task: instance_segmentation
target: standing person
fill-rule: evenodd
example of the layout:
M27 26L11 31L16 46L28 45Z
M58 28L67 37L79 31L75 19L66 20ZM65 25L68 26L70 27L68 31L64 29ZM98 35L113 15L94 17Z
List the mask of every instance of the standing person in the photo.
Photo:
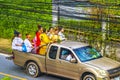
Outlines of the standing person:
M27 52L32 52L30 51L34 48L33 47L30 41L31 35L30 34L26 34L26 39L24 41L25 46L26 44Z
M39 38L40 34L43 32L43 29L41 25L38 25L38 31L36 33L34 40L33 39L35 50L36 48L35 53L38 54L39 53L39 49L38 48L40 45L41 41L40 40L40 36Z
M41 55L45 55L46 50L47 46L47 44L49 44L51 42L46 32L46 29L44 27L43 32L40 36L41 42L41 46L40 44L41 48L39 50L39 54Z
M58 34L60 37L61 42L62 41L66 40L64 33L63 35L64 31L64 28L60 26L61 27L58 27L59 32Z
M14 35L15 35L12 41L12 49L14 50L23 51L22 44L23 46L23 41L21 37L22 37L22 34L20 32L14 31Z
M47 34L49 38L50 40L54 34L54 28L52 27L50 27L48 33Z
M60 35L59 37L58 32L59 32L57 28L54 30L54 34L51 39L53 42L58 42L59 44L60 39Z

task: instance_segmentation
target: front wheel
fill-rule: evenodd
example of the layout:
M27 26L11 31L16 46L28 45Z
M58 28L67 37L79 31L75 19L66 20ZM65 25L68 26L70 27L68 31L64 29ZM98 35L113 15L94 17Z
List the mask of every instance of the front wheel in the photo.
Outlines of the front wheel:
M82 79L83 80L96 80L95 76L91 74L87 74L89 75L85 75Z
M26 67L26 71L27 73L28 74L33 77L38 77L40 73L40 70L38 66L35 62L29 62Z

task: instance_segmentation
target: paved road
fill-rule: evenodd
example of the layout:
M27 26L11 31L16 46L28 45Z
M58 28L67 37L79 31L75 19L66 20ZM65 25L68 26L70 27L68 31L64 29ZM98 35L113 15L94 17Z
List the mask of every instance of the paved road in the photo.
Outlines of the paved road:
M53 76L49 75L42 75L42 76L37 78L33 78L29 76L26 74L24 69L18 66L14 65L15 64L11 61L13 60L9 60L5 59L6 56L1 54L0 52L0 79L1 80L1 78L3 78L5 76L11 77L13 80L69 80L67 79L64 78L64 79L60 77Z

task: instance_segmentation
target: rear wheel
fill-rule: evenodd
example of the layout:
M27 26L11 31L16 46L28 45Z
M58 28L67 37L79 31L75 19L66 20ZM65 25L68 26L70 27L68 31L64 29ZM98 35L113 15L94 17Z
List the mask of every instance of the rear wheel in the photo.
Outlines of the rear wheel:
M34 62L29 62L26 67L26 71L27 73L28 74L33 77L38 77L40 74L41 73L39 68L37 64Z
M83 76L82 80L96 80L95 76L91 74L90 74Z

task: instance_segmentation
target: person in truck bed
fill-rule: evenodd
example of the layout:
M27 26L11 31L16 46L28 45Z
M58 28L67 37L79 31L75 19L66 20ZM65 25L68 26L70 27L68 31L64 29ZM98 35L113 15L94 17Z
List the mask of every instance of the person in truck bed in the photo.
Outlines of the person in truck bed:
M59 30L57 29L58 28L54 29L54 34L51 38L51 39L54 43L58 42L58 44L60 40L60 36L58 34Z
M41 33L40 37L39 35L41 42L40 48L39 51L40 56L41 55L45 55L46 50L47 46L47 44L49 44L51 42L46 32L46 30L47 29L43 28L43 33Z
M23 46L23 41L21 37L22 37L22 34L20 32L14 31L14 35L15 35L12 41L12 49L14 50L23 51L22 44Z
M47 34L49 38L50 40L54 34L54 28L52 27L50 27Z
M31 52L31 51L33 48L32 43L30 41L31 35L30 34L26 34L26 39L24 41L25 47L26 45L27 52Z
M37 48L41 45L40 36L39 38L40 35L43 31L43 29L41 25L38 25L38 30L36 32L35 38L33 40L35 50L36 48L35 53L38 54L39 52L39 48Z
M62 41L66 40L64 33L63 35L64 31L64 28L61 26L58 27L59 33L58 34L60 37L61 42Z

